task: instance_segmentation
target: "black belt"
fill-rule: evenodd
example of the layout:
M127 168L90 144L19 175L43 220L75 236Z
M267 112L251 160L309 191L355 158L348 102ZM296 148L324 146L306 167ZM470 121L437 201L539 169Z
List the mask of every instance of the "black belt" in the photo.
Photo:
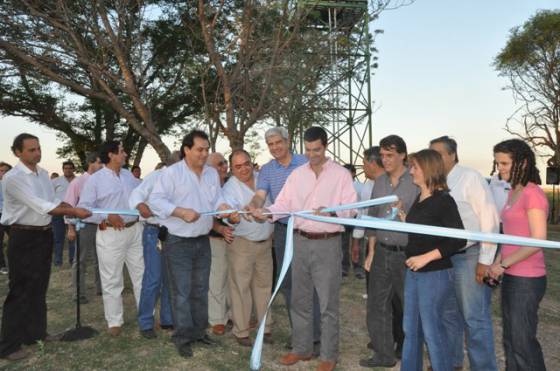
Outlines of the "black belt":
M11 226L10 224L10 229L14 230L18 230L37 231L46 231L52 229L52 225L50 224L43 226L26 225L18 224L12 224Z
M386 244L379 242L379 246L384 248L390 251L397 252L404 252L405 248L404 246Z
M321 233L317 233L307 232L302 230L296 229L295 232L308 239L315 240L328 239L337 236L341 234L341 232L330 232L332 233L327 232Z

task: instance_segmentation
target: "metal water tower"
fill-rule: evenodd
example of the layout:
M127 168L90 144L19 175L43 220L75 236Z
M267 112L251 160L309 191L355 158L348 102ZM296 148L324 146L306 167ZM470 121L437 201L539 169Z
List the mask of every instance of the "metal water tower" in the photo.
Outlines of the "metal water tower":
M369 29L368 0L338 0L333 1L301 0L298 5L305 7L309 13L307 27L313 27L314 31L324 33L328 42L327 50L330 66L324 73L321 86L318 92L322 99L315 100L323 105L319 108L327 118L323 126L328 133L330 138L329 151L334 160L340 163L349 163L361 166L362 152L372 146L372 123L370 78L371 40ZM303 145L300 137L300 151Z

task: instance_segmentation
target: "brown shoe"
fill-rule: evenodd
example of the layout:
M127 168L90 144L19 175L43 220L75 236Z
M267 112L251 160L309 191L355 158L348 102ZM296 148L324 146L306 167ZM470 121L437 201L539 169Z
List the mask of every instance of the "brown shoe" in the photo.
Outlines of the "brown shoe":
M120 335L121 333L121 327L119 326L112 326L114 327L109 327L108 332L111 336L116 337Z
M212 332L215 336L216 335L220 336L225 334L225 325L221 324L216 325L212 326Z
M253 344L252 340L248 337L235 337L238 344L245 347L251 347Z
M25 350L20 348L20 349L16 351L11 353L4 358L10 361L16 361L21 360L28 357L30 354L29 352Z
M300 355L293 353L288 353L279 359L280 364L288 366L292 365L300 361L307 361L311 359L313 357L310 355Z
M273 337L271 333L265 333L263 338L263 342L270 345L274 344L274 342Z
M336 362L325 361L321 361L318 366L316 370L319 371L331 371L335 369L336 363Z

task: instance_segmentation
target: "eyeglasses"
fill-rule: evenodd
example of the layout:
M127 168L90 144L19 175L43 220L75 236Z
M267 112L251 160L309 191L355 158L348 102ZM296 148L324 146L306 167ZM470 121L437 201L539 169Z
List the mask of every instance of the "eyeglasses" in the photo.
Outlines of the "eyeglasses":
M222 160L218 162L218 166L226 166L228 165L228 161L226 160Z

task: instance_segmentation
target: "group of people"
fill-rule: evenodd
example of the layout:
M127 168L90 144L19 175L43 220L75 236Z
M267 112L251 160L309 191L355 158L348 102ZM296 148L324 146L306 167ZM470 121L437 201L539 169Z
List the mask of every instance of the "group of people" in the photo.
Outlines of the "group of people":
M459 165L456 140L445 136L430 141L429 148L408 155L405 140L392 134L364 152L362 169L367 180L356 193L351 172L327 157L329 137L324 129L312 126L303 133L305 156L291 152L287 129L277 127L267 130L264 138L273 159L256 172L251 154L241 149L232 151L228 162L220 153L209 153L210 141L204 132L195 129L184 137L179 151L171 156L166 166L151 173L141 181L124 167L127 155L119 142L105 142L95 154L88 155L84 175L69 180L70 163L63 164L63 176L53 184L40 166L41 152L38 137L25 133L15 138L12 150L21 161L1 179L4 198L1 223L10 229L8 248L10 290L4 304L0 345L0 357L16 360L28 355L21 345L50 339L46 331L46 298L53 246L53 230L66 229L70 242L78 237L81 255L73 260L85 272L87 256L96 253L98 279L109 335L119 337L124 322L122 298L124 263L129 273L136 301L140 333L148 340L157 337L154 315L159 300L159 327L173 330L172 340L182 358L193 356L193 346L217 346L215 336L223 335L231 319L233 336L241 346L252 346L251 331L264 317L274 281L284 260L288 215L297 210L314 210L316 215L347 218L363 214L379 218L395 218L403 222L497 233L502 225L504 233L546 239L548 206L531 149L521 140L507 140L494 146L495 175L489 183L475 170ZM382 230L355 228L351 234L355 241L365 238L368 246L363 268L367 273L367 327L372 355L359 361L362 367L393 367L400 357L402 370L423 370L423 346L427 347L432 370L462 369L465 346L471 370L497 370L490 304L492 285L502 282L503 339L507 370L545 370L543 355L536 337L538 307L546 288L546 274L542 249L489 243ZM319 356L318 371L335 369L339 355L340 295L342 278L347 272L342 263L350 235L343 225L295 217L293 261L282 286L292 334L288 352L278 362L287 366ZM325 208L388 195L398 195L398 203L357 210L325 212ZM270 315L265 326L264 343L274 343ZM67 185L65 194L57 194L57 182ZM84 286L84 275L72 278ZM75 299L87 302L86 296Z

